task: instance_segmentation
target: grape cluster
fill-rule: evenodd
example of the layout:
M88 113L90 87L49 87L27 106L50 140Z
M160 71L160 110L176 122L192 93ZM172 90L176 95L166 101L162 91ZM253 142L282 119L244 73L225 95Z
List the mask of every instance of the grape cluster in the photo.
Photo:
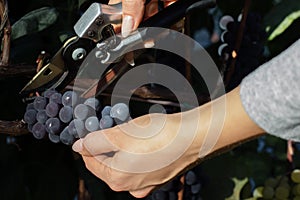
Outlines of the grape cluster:
M95 131L112 127L117 123L121 123L127 121L129 118L129 109L127 105L123 103L118 103L113 106L105 106L102 110L98 99L93 97L85 99L81 99L74 91L67 91L62 94L54 90L46 90L42 96L37 96L32 103L27 104L24 120L28 125L28 129L36 139L42 139L47 137L54 143L62 142L67 145L73 144L76 139L85 137L89 133Z
M147 199L148 200L178 200L178 193L182 188L182 184L180 180L180 177L176 177L176 178L159 188L154 191L153 192Z
M169 182L161 187L153 191L153 193L146 199L149 200L178 200L179 196L178 195L179 191L183 190L183 197L180 199L187 200L201 200L200 192L202 185L198 176L193 170L190 170L184 174L184 183L182 183L180 179L181 177L179 176Z
M226 15L221 18L219 23L220 27L223 31L220 38L222 42L218 49L218 53L223 59L228 68L231 64L233 59L235 59L235 69L233 77L229 87L233 88L239 84L243 77L244 77L255 69L260 65L263 56L264 50L264 43L266 39L266 31L263 29L261 16L257 13L250 13L246 17L246 21L245 26L243 30L243 35L240 46L239 50L235 49L236 47L239 29L241 23L242 13L236 20L232 16Z
M189 199L198 200L202 199L200 195L200 190L201 192L202 185L199 178L196 173L192 170L190 170L185 174L184 178L185 182L184 195L184 199Z
M300 171L299 169L295 169L288 175L283 175L275 177L271 177L265 180L264 186L257 187L253 192L253 197L259 199L273 199L286 200L284 199L300 200Z

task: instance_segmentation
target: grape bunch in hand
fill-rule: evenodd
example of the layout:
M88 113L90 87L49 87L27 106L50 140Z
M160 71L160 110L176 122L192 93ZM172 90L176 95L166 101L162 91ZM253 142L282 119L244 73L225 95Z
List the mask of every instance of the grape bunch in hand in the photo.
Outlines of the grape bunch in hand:
M119 123L127 122L130 119L129 114L129 109L127 105L123 103L118 103L112 106L107 105L102 108L98 99L94 97L83 99L78 96L76 92L72 91L67 91L62 94L54 90L50 89L44 92L42 96L37 96L32 103L27 104L24 120L28 125L28 129L36 139L42 139L47 138L54 143L58 143L60 142L67 145L72 145L76 139L85 137L88 133L103 129L109 128Z

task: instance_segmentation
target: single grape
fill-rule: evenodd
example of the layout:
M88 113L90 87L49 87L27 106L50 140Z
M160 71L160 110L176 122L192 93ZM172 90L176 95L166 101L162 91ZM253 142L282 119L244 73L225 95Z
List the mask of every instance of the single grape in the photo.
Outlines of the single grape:
M47 104L47 99L45 97L41 96L37 96L34 101L33 104L34 104L34 108L37 110L41 110L45 109L45 108Z
M265 186L263 189L263 193L261 194L263 194L263 198L266 199L272 199L274 195L274 189L273 188L269 186Z
M60 136L58 135L53 134L49 133L48 136L49 140L54 143L59 143L60 141Z
M197 181L197 177L195 173L191 170L187 172L185 176L185 181L187 185L192 185L196 183Z
M232 21L228 23L226 27L226 29L232 33L233 34L235 34L237 32L239 25L239 23L237 22Z
M46 90L43 94L43 96L49 99L52 94L57 93L57 91L53 89L50 89Z
M88 132L93 132L99 130L100 126L99 125L99 121L97 117L93 116L92 116L88 118L87 118L85 122L85 126L86 130L90 131Z
M226 15L222 17L219 22L219 25L221 29L226 30L227 24L230 22L234 21L233 17L229 15Z
M65 106L71 106L76 105L77 101L78 101L78 97L77 93L76 93L72 91L66 91L62 96L62 104Z
M94 110L90 107L84 104L79 104L75 107L74 112L75 119L76 118L82 120L84 120L88 118L88 117L92 115L93 111Z
M300 183L300 170L298 169L296 169L292 171L291 176L291 180L295 183Z
M62 104L62 95L60 93L56 92L57 93L54 93L50 96L49 101L49 102L53 102L57 104Z
M84 101L84 104L89 106L95 110L98 110L100 104L98 99L97 99L93 97L89 98Z
M264 184L265 186L269 186L273 188L275 188L278 184L278 180L276 180L276 179L271 177L271 178L266 179Z
M75 137L76 138L82 138L87 134L87 130L85 128L84 122L82 120L78 119L73 119L69 124L68 129L69 133Z
M41 110L37 112L36 118L38 122L44 124L47 120L49 118L46 112L46 110Z
M104 129L112 127L114 123L114 120L108 115L104 115L100 120L100 129Z
M28 124L33 124L37 121L36 120L37 111L33 109L30 109L26 111L24 115L24 121Z
M56 117L58 115L59 109L59 105L57 103L51 102L46 106L46 110L45 108L47 116L52 117Z
M68 130L68 126L66 126L62 132L61 131L59 138L60 136L60 141L64 144L68 145L72 145L73 144L75 139L74 139L73 135L70 134Z
M32 133L32 128L34 124L27 124L27 127L28 131Z
M67 123L68 123L72 120L73 116L73 111L72 107L68 106L65 106L61 108L59 112L59 118L62 122Z
M102 117L108 115L109 116L110 115L111 107L112 106L105 106L101 112L101 115Z
M253 197L259 198L263 197L263 191L264 187L262 186L255 188L253 192Z
M32 132L34 137L37 139L41 139L45 137L46 133L46 129L44 124L38 122L34 124L32 128Z
M300 197L300 184L295 184L297 185L294 185L292 189L292 193L295 195L299 195Z
M218 49L218 55L221 56L225 55L227 52L228 56L230 52L229 53L230 49L229 46L225 43L221 45L220 45Z
M47 132L53 134L58 134L60 132L62 124L61 126L61 124L60 120L57 118L49 118L46 122L45 124Z
M290 190L289 189L289 188L284 187L280 186L276 188L275 191L275 197L279 199L287 199L289 195Z
M235 38L232 34L231 32L227 31L226 31L222 33L221 36L221 41L228 44L229 46L234 47L235 43Z
M118 120L125 121L129 116L129 110L128 106L124 103L118 103L113 106L112 107L110 112L110 116L113 118L120 119Z
M32 109L36 109L34 107L34 103L33 102L26 105L26 111Z
M200 192L201 188L201 183L199 183L191 185L191 190L192 194L198 194Z

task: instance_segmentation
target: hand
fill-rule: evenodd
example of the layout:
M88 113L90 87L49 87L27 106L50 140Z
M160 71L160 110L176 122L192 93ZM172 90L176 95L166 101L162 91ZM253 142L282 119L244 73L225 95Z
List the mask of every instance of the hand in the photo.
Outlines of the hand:
M98 177L104 181L115 191L128 191L134 196L138 198L145 196L158 185L162 184L174 177L184 169L189 164L197 160L198 156L199 148L191 148L199 145L192 145L194 134L188 134L190 127L190 120L185 119L193 116L190 115L184 116L180 113L171 115L159 114L150 114L135 119L125 124L120 125L113 128L95 132L89 134L83 139L81 139L74 144L73 150L79 152L82 156L87 168Z
M145 7L145 0L122 0L122 9L123 13L122 20L121 33L123 37L127 37L132 31L136 30L143 18ZM115 4L120 2L120 0L110 0L109 3L110 4Z

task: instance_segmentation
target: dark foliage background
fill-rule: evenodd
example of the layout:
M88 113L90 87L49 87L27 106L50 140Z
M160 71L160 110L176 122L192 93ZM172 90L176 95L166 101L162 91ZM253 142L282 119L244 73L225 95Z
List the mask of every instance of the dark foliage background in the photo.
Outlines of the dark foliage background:
M61 144L54 144L45 140L38 141L29 134L24 136L12 137L0 134L0 200L70 200L77 199L79 179L83 179L91 199L112 200L118 200L135 199L127 193L118 193L112 191L100 180L87 171L80 157L72 152L71 147ZM286 159L286 142L277 138L267 136L243 145L229 152L215 158L206 161L198 166L196 170L203 178L203 185L202 194L203 199L245 199L251 197L251 191L255 186L263 184L266 177L288 173L294 166L299 167L299 154L296 150L293 163L289 163ZM21 37L13 38L11 48L11 63L18 63L35 64L35 59L41 50L45 50L53 55L61 46L66 38L74 35L72 26L91 2L82 0L49 0L45 1L35 0L27 0L21 1L9 0L9 17L12 25L25 15L37 9L44 7L55 8L57 18L54 22L46 24L46 28L25 29L26 34ZM12 78L5 78L0 80L0 119L9 120L21 119L26 106L17 94L29 79L25 77L16 79ZM251 10L261 13L264 19L264 25L270 35L288 14L298 11L300 7L299 1L287 0L278 1L268 0L263 1L253 0ZM266 46L265 61L275 56L299 38L300 17L291 22L290 26L275 38L267 41ZM218 2L218 6L224 14L236 16L240 13L243 5L242 1L236 0L223 0ZM215 51L219 43L209 46L208 50L213 58L218 62ZM199 14L202 18L194 18L194 23L202 19L203 15ZM139 105L139 109L143 110L148 106ZM40 16L34 16L37 21ZM7 142L12 139L16 142ZM106 1L97 1L104 3Z

